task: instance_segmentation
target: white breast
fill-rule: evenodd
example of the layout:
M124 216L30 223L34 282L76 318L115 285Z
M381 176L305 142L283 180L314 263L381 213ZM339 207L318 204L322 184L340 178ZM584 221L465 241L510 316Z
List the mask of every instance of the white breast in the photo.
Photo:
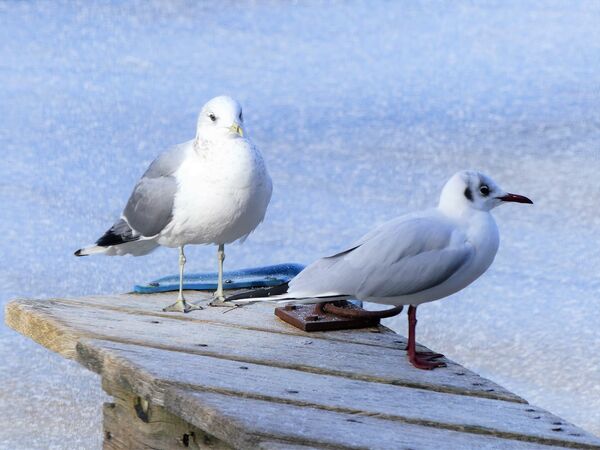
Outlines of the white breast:
M468 219L464 221L461 227L469 244L474 248L474 257L463 267L447 280L434 288L409 296L403 297L400 304L411 304L416 305L444 298L462 290L481 276L490 266L495 258L499 245L499 235L497 226L491 214L479 211L472 211Z
M464 218L456 223L457 229L461 230L460 235L466 238L466 244L472 246L474 252L473 257L447 280L432 288L412 294L397 297L367 298L363 300L392 305L417 305L445 298L465 288L482 275L493 262L499 246L499 234L495 221L490 213L478 211L472 211L468 218Z
M226 244L244 238L256 228L264 218L271 196L272 184L260 152L246 139L227 138L217 142L197 144L193 141L189 143L188 154L184 162L175 174L178 184L178 190L175 199L172 221L159 236L159 244L171 247L188 244Z

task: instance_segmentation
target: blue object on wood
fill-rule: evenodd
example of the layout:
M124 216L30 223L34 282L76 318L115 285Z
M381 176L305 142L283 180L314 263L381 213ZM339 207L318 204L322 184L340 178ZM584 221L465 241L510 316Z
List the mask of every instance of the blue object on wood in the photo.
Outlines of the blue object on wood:
M250 268L224 272L223 276L224 282L224 289L240 289L266 287L282 284L289 281L301 271L305 266L301 264L293 263L284 263L275 265L256 268ZM146 294L171 291L177 291L179 288L179 275L172 275L157 279L147 284L134 286L134 292ZM183 286L185 290L216 290L218 274L216 272L206 273L190 274L184 275L184 281Z

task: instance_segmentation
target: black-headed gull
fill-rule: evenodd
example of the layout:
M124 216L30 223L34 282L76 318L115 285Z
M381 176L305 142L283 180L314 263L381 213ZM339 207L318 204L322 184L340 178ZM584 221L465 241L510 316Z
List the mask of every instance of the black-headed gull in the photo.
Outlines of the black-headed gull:
M188 312L201 307L186 302L183 293L183 276L185 261L184 246L190 244L218 244L218 287L212 305L226 305L223 292L223 275L224 245L239 240L243 240L263 221L272 193L272 183L260 151L244 136L242 108L238 102L227 96L218 96L205 104L198 118L196 138L168 150L153 161L135 187L119 220L94 245L75 251L76 257L100 253L107 255L145 255L160 245L179 248L179 267L180 283L178 301L164 310Z
M298 303L315 303L350 297L365 301L396 306L409 304L408 315L409 323L408 358L414 366L421 369L432 369L445 364L432 360L443 355L415 351L416 310L418 305L447 297L465 288L485 272L494 260L499 244L499 232L490 210L506 202L533 203L528 198L506 192L487 176L477 171L460 171L445 184L437 207L427 210L398 217L376 228L339 253L315 261L291 280L285 293L262 298L239 299L240 295L235 296L234 303L239 304L261 301L278 301Z

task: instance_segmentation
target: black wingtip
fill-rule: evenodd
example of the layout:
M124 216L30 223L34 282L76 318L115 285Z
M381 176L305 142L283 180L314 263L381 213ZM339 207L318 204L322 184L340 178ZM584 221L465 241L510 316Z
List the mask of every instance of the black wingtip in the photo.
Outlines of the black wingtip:
M88 256L83 254L82 255L82 250L84 249L78 249L78 250L74 252L74 256L80 257L84 256Z
M125 243L139 240L140 236L138 235L134 235L133 231L126 221L120 219L101 237L96 241L96 245L102 247L108 247Z
M287 293L289 286L288 282L282 284L267 288L255 289L246 291L227 297L227 301L244 299L253 298L259 298L268 297L274 295L279 295Z

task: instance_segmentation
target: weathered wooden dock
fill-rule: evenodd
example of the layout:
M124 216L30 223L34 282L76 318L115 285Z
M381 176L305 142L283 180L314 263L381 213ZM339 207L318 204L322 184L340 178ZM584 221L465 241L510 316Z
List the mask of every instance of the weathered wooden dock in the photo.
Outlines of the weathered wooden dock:
M98 296L75 299L17 300L6 305L6 324L51 350L75 360L101 376L103 388L115 401L104 405L104 449L242 448L279 449L339 448L364 449L511 449L600 448L600 439L529 403L498 385L449 360L447 367L425 372L414 368L405 360L405 339L383 327L349 331L304 333L275 318L271 305L254 305L225 312L223 308L210 308L187 315L160 311L175 296L171 294ZM188 293L192 301L208 300L208 293Z

